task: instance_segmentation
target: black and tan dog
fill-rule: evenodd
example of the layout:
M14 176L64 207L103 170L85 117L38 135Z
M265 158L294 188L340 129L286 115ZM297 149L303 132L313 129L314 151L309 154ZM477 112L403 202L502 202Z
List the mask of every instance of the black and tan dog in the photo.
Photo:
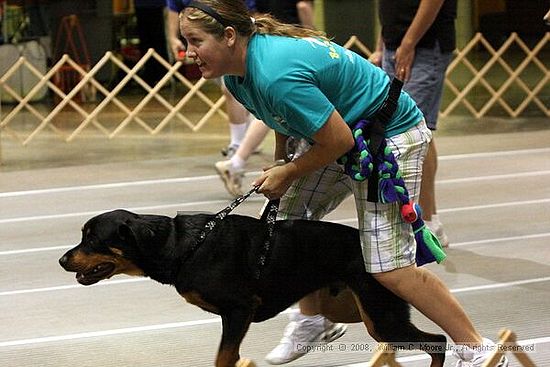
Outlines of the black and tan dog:
M441 352L428 351L432 358L431 367L443 366L446 338L442 335L430 334L417 329L410 321L410 309L408 304L381 286L364 268L358 231L354 228L332 223L300 220L277 221L270 241L271 245L267 262L261 269L259 262L267 235L266 222L248 216L230 215L220 222L194 252L190 250L205 225L214 216L209 214L179 215L174 218L156 215L139 215L123 210L116 210L93 217L83 226L81 243L63 255L59 261L65 270L75 272L77 281L84 285L90 285L119 273L146 276L164 284L171 284L189 302L222 317L223 333L216 361L216 367L232 367L238 365L251 365L239 360L239 348L251 322L260 322L273 317L312 291L336 284L346 284L355 297L348 291L340 291L340 297L327 297L325 314L335 322L359 322L362 318L370 333L376 340L391 343L416 343L420 350L422 345L439 346ZM256 280L255 273L261 270L261 277Z

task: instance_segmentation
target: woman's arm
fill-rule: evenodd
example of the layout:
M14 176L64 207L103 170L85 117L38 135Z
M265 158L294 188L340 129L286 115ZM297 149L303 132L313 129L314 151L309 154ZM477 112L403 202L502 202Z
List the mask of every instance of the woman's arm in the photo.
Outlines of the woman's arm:
M167 16L168 24L168 41L170 49L176 61L181 61L182 59L180 52L185 50L184 44L182 42L179 37L180 36L179 21L179 17L178 13L168 8L168 18Z
M307 0L309 1L297 1L296 5L298 17L302 26L307 28L314 29L314 8L313 1Z
M414 18L403 38L400 45L397 49L395 55L395 75L400 79L404 81L408 81L411 75L411 71L415 55L415 48L417 44L434 22L445 0L421 0Z
M335 161L354 147L354 140L350 129L336 109L330 116L326 122L316 133L312 138L315 142L309 150L296 159L281 166L276 166L264 172L253 184L255 186L260 185L259 192L263 193L267 198L272 199L281 197L288 189L294 180L298 178L306 175ZM277 142L277 156L279 153L279 142Z
M275 132L275 145L274 160L275 162L279 160L287 160L286 143L288 138L289 137L278 132Z

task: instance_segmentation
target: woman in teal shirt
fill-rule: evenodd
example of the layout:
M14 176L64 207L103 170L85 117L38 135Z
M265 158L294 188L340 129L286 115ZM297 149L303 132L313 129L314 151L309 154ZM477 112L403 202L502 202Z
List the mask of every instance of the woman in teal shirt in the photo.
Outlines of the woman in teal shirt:
M475 348L471 353L469 348L492 343L479 335L462 308L443 283L428 270L415 265L416 247L410 225L401 218L397 205L367 202L367 182L352 181L335 161L355 146L350 126L362 119L371 119L382 105L388 93L390 81L385 73L358 55L331 42L321 32L280 23L267 15L252 17L241 0L204 0L192 3L180 15L182 33L188 43L187 55L195 60L205 78L215 78L224 75L227 88L247 109L276 131L275 160L286 158L286 143L289 136L307 141L308 147L298 152L291 161L265 171L254 183L268 199L281 198L280 217L318 220L351 194L355 196L365 267L379 282L414 306L438 325L458 344L468 345L458 351L460 366L481 366L490 348ZM422 164L431 135L416 104L406 93L401 92L396 111L386 126L385 137L397 160L411 198L418 198ZM313 295L299 302L304 315L315 315L320 309ZM284 357L271 359L271 363L283 363L301 356L290 352ZM288 335L283 341L289 351L299 341ZM301 342L319 341L315 338Z

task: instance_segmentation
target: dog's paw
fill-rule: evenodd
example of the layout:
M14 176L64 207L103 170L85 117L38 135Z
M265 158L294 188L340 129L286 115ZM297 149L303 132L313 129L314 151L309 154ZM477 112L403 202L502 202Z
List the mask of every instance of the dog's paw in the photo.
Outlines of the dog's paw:
M235 365L235 367L256 367L256 365L253 361L249 359L241 358Z

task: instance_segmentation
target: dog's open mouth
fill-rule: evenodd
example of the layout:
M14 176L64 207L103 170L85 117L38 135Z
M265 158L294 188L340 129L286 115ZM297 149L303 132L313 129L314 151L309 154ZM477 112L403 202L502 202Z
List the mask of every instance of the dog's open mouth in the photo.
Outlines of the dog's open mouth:
M96 266L91 270L87 272L83 273L76 273L76 279L80 284L85 285L91 285L96 283L112 274L115 269L115 263L106 262L100 264Z

